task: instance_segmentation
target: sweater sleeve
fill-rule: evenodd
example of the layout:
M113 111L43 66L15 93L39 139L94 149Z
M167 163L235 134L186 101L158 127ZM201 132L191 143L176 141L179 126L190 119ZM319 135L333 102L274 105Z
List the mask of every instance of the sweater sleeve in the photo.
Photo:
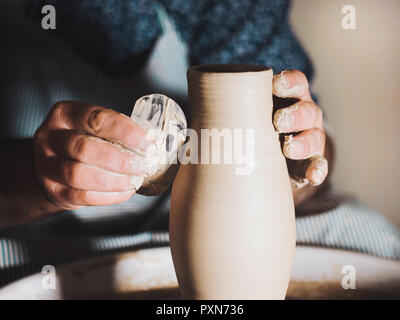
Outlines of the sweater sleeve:
M153 45L161 30L157 14L152 1L144 0L67 0L28 0L26 5L29 16L38 20L39 25L42 18L41 9L44 5L53 5L56 10L56 28L53 32L62 38L75 52L89 60L106 73L114 75L121 75L130 74L140 69L143 65Z
M40 12L41 6L48 4L55 6L57 14L57 28L55 32L61 37L79 54L84 56L107 73L118 75L129 74L139 70L144 64L148 55L161 32L161 28L157 15L155 4L160 2L174 21L180 34L188 45L191 64L220 63L236 63L261 64L270 66L277 72L286 69L297 69L303 71L310 81L312 76L312 64L294 35L288 23L289 0L173 0L29 0L27 3L30 14L39 19L43 16Z

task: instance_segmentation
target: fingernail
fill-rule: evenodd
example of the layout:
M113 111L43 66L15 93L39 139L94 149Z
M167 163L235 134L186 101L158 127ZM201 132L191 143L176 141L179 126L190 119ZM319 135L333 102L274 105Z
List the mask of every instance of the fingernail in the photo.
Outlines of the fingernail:
M302 154L304 148L302 143L301 143L295 139L294 139L292 135L290 135L285 137L284 145L283 150L285 155L290 158L294 158L298 157L299 154Z
M284 74L290 71L284 70L278 74L273 77L273 94L280 97L289 97L294 95L298 95L302 93L302 88L298 85L291 87L289 82L287 78L286 78Z
M293 127L295 121L295 117L292 113L299 108L297 104L292 106L278 110L275 114L274 119L274 124L278 132L287 132L288 130L289 129Z
M285 70L273 76L274 80L273 78L274 88L277 93L279 93L288 87L289 84L284 75L285 72L288 72Z
M315 185L318 185L322 183L323 179L323 173L321 169L319 168L314 168L312 171L310 178L310 182Z
M311 165L310 166L311 172L308 177L312 185L320 185L324 180L327 174L328 166L327 160L323 157L319 157L315 159L314 159Z
M130 117L125 114L121 113L119 113L121 116L131 119Z

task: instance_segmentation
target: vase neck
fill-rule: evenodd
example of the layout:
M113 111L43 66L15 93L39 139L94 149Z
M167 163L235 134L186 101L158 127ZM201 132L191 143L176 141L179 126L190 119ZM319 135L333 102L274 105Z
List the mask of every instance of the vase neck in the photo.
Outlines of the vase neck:
M188 72L188 82L190 114L193 124L201 128L260 128L261 125L266 129L272 129L272 69L266 67L256 66L226 65L217 65L213 66L202 66L190 68Z

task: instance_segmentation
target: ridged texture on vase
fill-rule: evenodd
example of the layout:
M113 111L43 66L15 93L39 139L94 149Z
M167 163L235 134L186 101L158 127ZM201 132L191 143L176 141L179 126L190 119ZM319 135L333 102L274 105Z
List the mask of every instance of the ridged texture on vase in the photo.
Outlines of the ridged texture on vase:
M233 134L233 130L242 129L242 147L254 149L254 162L249 174L238 175L237 170L241 164L212 164L210 155L209 164L191 164L181 165L173 185L170 215L170 240L172 254L181 292L184 298L207 299L280 299L285 297L290 275L295 243L295 226L293 200L286 163L281 151L278 136L272 125L272 70L266 67L233 65L211 65L191 68L188 72L189 102L191 126L198 134L201 143L200 135L201 129L227 129ZM199 163L202 153L220 149L223 160L223 145L217 146L210 140L209 145L199 153ZM246 129L254 131L254 139L246 143Z

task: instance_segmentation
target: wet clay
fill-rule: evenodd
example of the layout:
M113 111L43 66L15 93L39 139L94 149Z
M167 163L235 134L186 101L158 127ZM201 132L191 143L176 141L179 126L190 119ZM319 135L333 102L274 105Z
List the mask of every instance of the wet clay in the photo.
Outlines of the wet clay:
M261 66L233 65L205 65L190 68L188 72L189 103L192 128L196 131L201 142L201 129L253 130L254 138L246 141L243 134L242 148L254 151L252 170L247 174L238 174L238 163L203 164L197 163L181 164L173 184L170 215L170 243L173 260L182 296L187 299L284 299L288 287L295 246L295 226L293 198L286 163L281 151L278 135L272 124L272 69ZM207 148L200 149L199 158L220 149L222 155L226 150L226 142L219 145L210 140Z

